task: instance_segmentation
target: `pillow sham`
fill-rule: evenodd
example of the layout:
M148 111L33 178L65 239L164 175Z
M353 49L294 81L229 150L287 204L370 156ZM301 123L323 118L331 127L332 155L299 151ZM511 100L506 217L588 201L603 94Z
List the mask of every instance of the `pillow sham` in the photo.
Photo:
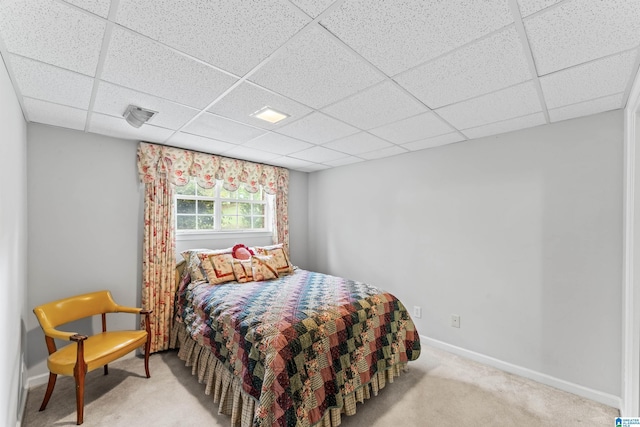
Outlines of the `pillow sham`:
M211 285L216 285L235 280L233 265L233 258L230 252L227 253L199 254L204 268L207 275L208 281Z
M253 278L256 281L261 281L275 279L279 277L276 263L275 258L271 256L266 256L256 255L251 257Z
M285 252L282 244L276 244L276 245L257 247L255 248L257 255L270 256L274 257L274 262L276 266L276 269L279 275L293 273L293 267L288 258Z
M203 248L201 249L191 249L181 252L183 258L186 262L185 270L184 274L189 273L191 278L192 282L202 281L206 281L205 273L202 267L200 259L197 255L198 253L209 252L212 250Z

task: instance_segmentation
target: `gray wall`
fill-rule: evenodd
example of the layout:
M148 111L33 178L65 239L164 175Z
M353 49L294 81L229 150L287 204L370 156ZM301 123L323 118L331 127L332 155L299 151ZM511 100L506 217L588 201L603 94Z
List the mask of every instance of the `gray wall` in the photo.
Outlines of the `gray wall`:
M27 173L26 153L27 139L27 127L5 66L0 56L0 118L2 137L0 141L0 321L0 341L6 345L0 353L0 425L15 425L19 415L24 380L21 374L26 349L25 338L25 322L27 318L26 300L27 274L27 223L26 219L27 211L26 181Z
M143 197L143 188L138 182L136 163L137 142L113 138L37 124L29 124L28 149L29 205L28 217L29 225L28 258L31 262L28 286L28 306L32 307L45 302L75 294L110 288L118 303L136 306L140 304ZM295 262L306 263L306 240L307 223L306 174L293 172L290 179L290 242ZM29 346L28 363L30 377L46 374L46 349L43 337L35 317L31 314L27 325ZM218 240L212 241L180 241L177 246L224 248L236 241ZM137 319L131 315L119 314L109 324L114 328L137 328ZM93 322L73 325L89 332L100 330L99 319L95 318ZM247 245L272 243L270 238L245 241Z
M140 302L142 221L142 188L138 183L136 168L136 142L106 137L38 124L28 124L28 222L29 226L28 255L29 263L28 304L31 308L43 303L68 296L109 288L118 304L138 306ZM47 373L46 364L47 352L43 336L33 313L28 322L28 358L29 376ZM109 328L137 328L138 319L133 315L117 314L109 318ZM93 321L73 325L77 332L94 333L100 330L100 320L98 316Z
M312 269L369 282L393 293L412 307L422 306L422 319L414 319L421 335L614 396L620 396L621 348L621 315L623 123L621 110L564 122L315 173L309 177L309 257ZM461 329L451 328L451 314L461 315Z

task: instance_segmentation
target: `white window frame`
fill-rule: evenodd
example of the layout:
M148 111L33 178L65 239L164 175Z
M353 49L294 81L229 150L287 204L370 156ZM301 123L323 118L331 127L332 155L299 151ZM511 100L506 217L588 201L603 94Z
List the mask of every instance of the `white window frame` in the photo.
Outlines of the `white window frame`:
M191 196L181 195L174 191L174 216L175 234L177 240L193 240L223 238L238 238L273 236L273 218L275 207L275 195L264 193L265 197L265 228L261 229L235 229L225 230L221 229L221 222L222 202L230 201L232 202L251 203L255 201L245 199L231 198L221 198L220 193L223 188L223 182L219 179L214 187L215 195L212 197L195 195ZM178 217L177 206L178 199L196 200L210 200L214 202L214 230L179 230L177 223Z

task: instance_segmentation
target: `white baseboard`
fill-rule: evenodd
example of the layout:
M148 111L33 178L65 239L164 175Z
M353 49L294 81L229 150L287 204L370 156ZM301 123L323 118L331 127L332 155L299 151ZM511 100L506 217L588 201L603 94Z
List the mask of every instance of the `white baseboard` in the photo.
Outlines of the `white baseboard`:
M46 373L34 376L27 379L26 388L28 390L35 387L48 383L49 373Z
M527 378L552 387L586 398L620 410L622 406L622 401L621 397L598 391L560 379L526 368L516 365L488 356L434 339L420 335L421 342L425 344L466 358L501 370L507 372Z
M21 391L20 402L21 402L19 410L18 418L16 423L16 427L21 427L25 412L27 396L28 392L27 386L23 387Z

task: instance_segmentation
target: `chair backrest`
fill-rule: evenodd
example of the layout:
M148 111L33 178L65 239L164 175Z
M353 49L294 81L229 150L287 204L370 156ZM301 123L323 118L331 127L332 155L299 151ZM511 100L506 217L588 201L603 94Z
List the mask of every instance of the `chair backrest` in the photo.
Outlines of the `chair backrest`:
M79 295L51 302L35 307L33 310L42 328L45 330L76 320L95 315L105 313L114 312L117 306L108 290Z

